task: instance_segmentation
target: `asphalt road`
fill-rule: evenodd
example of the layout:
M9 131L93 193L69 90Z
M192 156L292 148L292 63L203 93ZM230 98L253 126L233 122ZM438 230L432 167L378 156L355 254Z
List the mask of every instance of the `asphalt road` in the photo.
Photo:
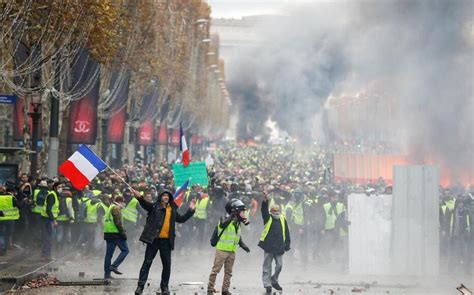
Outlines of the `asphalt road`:
M430 294L438 295L455 294L460 294L455 288L462 282L468 286L474 286L474 278L456 278L448 277L426 278L355 276L339 274L310 261L302 259L294 259L291 254L285 254L283 271L280 278L280 283L284 289L283 294L394 294L407 294L411 295ZM207 289L207 281L212 264L214 251L210 246L200 251L174 251L170 287L173 294L204 294ZM144 247L140 245L137 249L133 250L120 269L125 273L111 282L110 286L55 286L17 291L15 294L132 294L135 289L139 270L143 259ZM261 281L261 265L264 253L257 247L253 247L252 253L248 254L240 250L237 255L232 281L232 294L263 294L264 290ZM55 277L62 281L89 281L103 277L103 256L73 255L68 261L59 262L51 269L56 270L48 274ZM146 287L145 294L157 294L161 272L161 265L158 254L151 269L149 283ZM216 282L219 290L222 282L222 270ZM80 277L78 272L84 272L84 276ZM372 284L368 289L366 284Z

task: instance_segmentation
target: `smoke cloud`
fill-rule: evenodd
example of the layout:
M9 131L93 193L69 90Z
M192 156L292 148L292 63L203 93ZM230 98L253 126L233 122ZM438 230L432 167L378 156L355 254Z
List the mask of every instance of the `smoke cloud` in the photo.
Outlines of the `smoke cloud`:
M277 122L279 128L298 138L305 138L312 134L313 118L319 113L330 96L345 93L355 93L375 82L395 101L398 111L382 119L395 121L392 141L417 158L432 158L458 170L466 170L474 166L473 78L473 48L474 40L472 14L474 2L467 0L446 1L442 0L419 0L415 1L394 1L322 2L288 11L288 15L271 18L260 25L257 34L262 42L256 48L240 53L238 67L231 68L231 91L240 113L239 136L244 135L248 137L262 134L265 121L269 118ZM365 116L371 116L369 109Z

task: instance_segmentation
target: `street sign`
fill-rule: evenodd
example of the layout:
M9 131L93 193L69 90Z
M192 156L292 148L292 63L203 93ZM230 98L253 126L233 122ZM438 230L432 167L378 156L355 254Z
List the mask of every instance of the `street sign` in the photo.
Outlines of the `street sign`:
M0 103L5 104L14 104L16 101L17 97L14 95L6 95L0 94Z

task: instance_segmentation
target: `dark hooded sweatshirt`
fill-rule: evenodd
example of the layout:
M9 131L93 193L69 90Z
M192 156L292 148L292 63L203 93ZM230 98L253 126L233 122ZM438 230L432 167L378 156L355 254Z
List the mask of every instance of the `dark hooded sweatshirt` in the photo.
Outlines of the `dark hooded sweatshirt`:
M145 226L143 231L140 237L140 241L149 244L153 243L154 239L158 237L164 222L165 215L166 209L161 203L162 196L166 193L170 194L172 196L171 192L165 191L160 194L157 202L151 203L143 199L138 199L139 202L142 208L147 211L147 217ZM171 214L169 234L169 241L171 249L174 249L175 231L175 222L183 223L193 216L195 210L188 209L185 214L181 215L178 211L178 207L174 202L172 197L170 197L169 203L171 206Z

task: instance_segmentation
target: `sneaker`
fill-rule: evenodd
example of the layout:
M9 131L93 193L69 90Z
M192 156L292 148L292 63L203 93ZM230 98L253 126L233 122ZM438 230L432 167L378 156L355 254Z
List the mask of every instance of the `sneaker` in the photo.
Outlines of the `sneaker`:
M113 266L109 267L109 270L113 272L118 275L122 275L123 273L119 271L116 267L111 267Z
M268 287L264 288L266 289L266 294L271 294L272 292L272 287Z
M228 291L222 291L222 295L232 295L232 293Z
M171 294L169 288L167 287L162 287L161 290L161 294L163 295L167 295Z
M209 290L208 288L207 293L207 295L214 295L212 294L217 293L217 290L215 289Z
M274 282L273 284L272 282L272 287L279 291L282 291L282 287L277 283L279 282Z
M135 291L135 295L139 295L144 293L143 292L144 287L142 286L137 286L137 289Z

